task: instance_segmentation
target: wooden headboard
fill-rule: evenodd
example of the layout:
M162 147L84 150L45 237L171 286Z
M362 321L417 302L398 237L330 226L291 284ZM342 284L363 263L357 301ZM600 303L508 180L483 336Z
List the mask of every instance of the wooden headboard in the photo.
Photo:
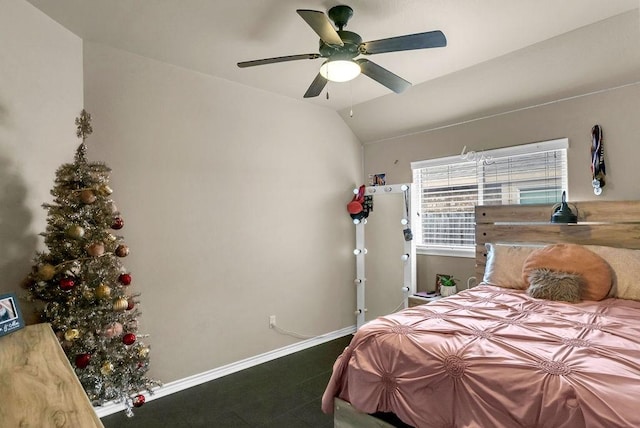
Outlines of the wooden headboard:
M510 242L543 243L548 244L565 242L569 243L597 245L626 248L640 249L640 201L586 201L584 202L570 202L569 206L578 216L578 224L553 224L549 222L555 205L523 205L477 206L475 210L476 228L475 232L476 250L476 277L480 280L483 276L486 263L486 252L485 243Z

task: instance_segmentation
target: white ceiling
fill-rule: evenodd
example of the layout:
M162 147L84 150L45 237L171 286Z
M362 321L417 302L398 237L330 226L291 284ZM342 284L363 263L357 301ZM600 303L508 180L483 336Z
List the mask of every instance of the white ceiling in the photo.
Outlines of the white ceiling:
M491 90L482 96L483 101L470 108L465 101L469 94L460 90L461 75L472 71L481 76L492 76L499 90L503 83L505 66L520 66L518 77L531 67L524 66L527 56L539 54L540 46L556 51L552 55L567 55L571 52L584 61L589 53L584 38L592 37L597 48L603 38L592 33L604 30L607 43L618 40L617 29L624 24L624 49L632 48L631 60L622 58L623 68L616 80L603 83L599 70L578 73L566 62L567 78L559 68L541 81L538 68L534 87L562 82L561 91L570 82L575 91L560 94L570 96L579 91L597 90L604 84L620 84L640 77L640 38L633 40L636 31L639 35L638 0L351 0L345 3L355 9L346 29L360 34L365 41L433 30L442 30L448 39L448 47L372 55L368 58L413 83L413 87L399 96L363 75L348 83L330 83L319 97L303 100L340 112L362 142L373 141L519 106L525 100L514 100L512 92ZM235 64L240 61L318 52L318 37L297 13L295 9L311 9L326 12L330 7L342 3L330 0L27 0L33 5L85 40L103 44L221 78L300 100L317 73L323 59L287 62L240 69ZM626 12L624 21L591 25ZM481 81L466 78L470 91L486 85ZM592 67L598 58L592 58L580 67ZM577 33L585 26L597 28L589 33ZM537 61L552 61L546 57L538 57ZM355 116L348 117L351 105ZM424 111L431 104L434 111Z

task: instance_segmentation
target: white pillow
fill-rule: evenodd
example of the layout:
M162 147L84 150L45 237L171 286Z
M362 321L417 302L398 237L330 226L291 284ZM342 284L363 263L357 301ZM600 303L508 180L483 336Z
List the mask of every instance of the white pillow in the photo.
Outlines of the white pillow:
M529 285L523 280L522 270L524 262L531 252L544 246L544 244L512 243L486 243L487 257L483 282L495 286L525 290Z
M585 245L585 247L602 257L611 267L613 271L613 285L608 296L617 297L623 299L636 300L640 301L640 250L591 245Z

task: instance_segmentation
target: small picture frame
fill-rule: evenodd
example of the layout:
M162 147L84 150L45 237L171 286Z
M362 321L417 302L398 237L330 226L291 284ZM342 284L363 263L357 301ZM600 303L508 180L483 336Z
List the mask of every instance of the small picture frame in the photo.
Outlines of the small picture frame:
M0 295L0 337L11 333L24 327L25 325L15 294L11 293Z
M376 174L370 174L369 177L370 185L373 186L382 186L386 184L386 173L380 173Z

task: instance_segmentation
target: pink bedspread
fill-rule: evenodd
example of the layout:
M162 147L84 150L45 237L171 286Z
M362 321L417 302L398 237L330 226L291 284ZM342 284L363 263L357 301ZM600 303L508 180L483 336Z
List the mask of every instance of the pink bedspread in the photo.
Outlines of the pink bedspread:
M365 413L392 412L406 423L416 427L471 427L494 428L530 427L569 428L592 427L640 427L640 302L616 299L570 304L529 298L524 292L485 285L481 285L448 298L376 319L362 326L334 365L332 376L323 397L322 408L325 413L333 412L333 397L340 397Z

